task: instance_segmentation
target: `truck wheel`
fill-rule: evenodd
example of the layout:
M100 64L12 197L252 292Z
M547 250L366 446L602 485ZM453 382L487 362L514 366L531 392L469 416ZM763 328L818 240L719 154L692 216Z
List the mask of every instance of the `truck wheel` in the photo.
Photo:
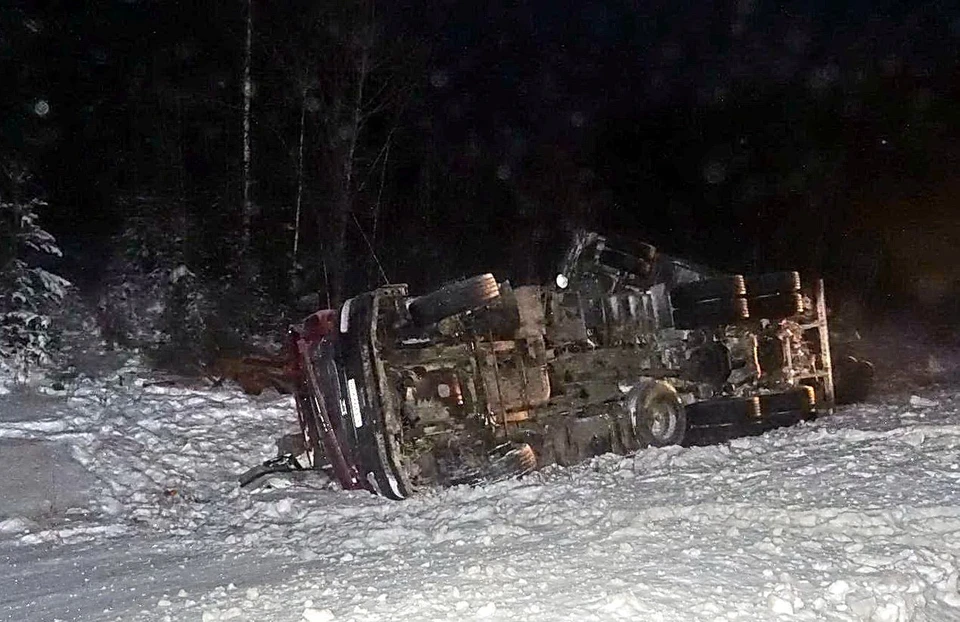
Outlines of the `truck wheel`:
M684 446L705 446L721 444L742 436L741 428L731 425L722 425L718 426L698 427L691 427L684 441Z
M738 428L758 422L762 412L759 399L755 396L745 398L718 398L695 402L686 406L686 414L691 427L734 426Z
M651 264L647 261L615 250L605 249L599 253L597 262L603 265L627 273L643 277L649 275L652 270Z
M478 308L498 298L500 294L498 285L492 274L484 274L449 284L431 293L415 298L410 301L408 308L412 319L417 325L426 326L451 316Z
M761 433L775 428L793 425L803 420L810 420L814 418L815 394L813 387L801 386L795 389L780 393L763 395L759 396L762 414L762 420L755 428L754 433Z
M681 284L673 287L670 293L671 301L674 307L685 307L699 302L719 299L740 297L747 294L743 275L729 275Z
M718 326L737 323L749 318L750 314L747 301L742 298L723 298L719 299L702 301L677 308L673 311L674 326L679 329L689 329Z
M800 292L800 280L799 273L792 271L767 273L746 278L746 285L750 315L755 319L768 319L775 320L787 318L803 313L803 301Z
M489 457L489 462L473 472L453 479L447 482L451 485L460 485L464 484L473 485L480 483L491 483L512 478L518 478L530 473L538 468L538 462L536 454L531 446L526 443L509 443L495 449Z
M687 419L683 405L675 389L665 382L653 382L634 389L628 400L628 409L634 436L642 446L660 447L681 444L686 433Z
M783 272L775 272L747 277L745 280L747 295L752 298L777 294L798 292L801 287L801 283L799 273L794 271L787 271Z
M847 404L865 401L869 395L873 387L875 372L873 364L868 361L860 360L852 356L844 356L834 362L834 378L836 402L840 404Z
M764 418L775 415L786 413L809 413L813 410L815 402L814 388L807 386L802 386L789 391L779 393L760 395L759 399L761 412Z
M648 243L637 241L627 237L615 236L606 236L604 243L604 248L606 249L633 256L648 263L652 263L657 254L656 247Z
M802 295L794 292L777 294L748 299L748 305L751 318L777 320L796 316L804 311Z

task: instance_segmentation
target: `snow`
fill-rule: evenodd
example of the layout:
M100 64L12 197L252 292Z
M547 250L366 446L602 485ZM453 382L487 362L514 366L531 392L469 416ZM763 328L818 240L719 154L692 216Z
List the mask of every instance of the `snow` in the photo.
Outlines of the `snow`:
M232 388L170 385L135 365L111 375L78 380L62 391L14 388L0 397L0 620L14 622L51 620L311 622L401 620L870 620L879 622L960 620L960 421L960 387L941 384L880 397L810 423L713 447L648 449L627 457L606 455L574 468L549 468L525 479L437 491L401 503L359 492L341 492L319 472L272 476L254 489L238 489L236 476L276 453L275 439L296 429L291 399L271 394L251 399Z
M0 473L4 474L0 481L0 532L12 530L12 525L30 518L61 515L72 508L84 506L90 502L90 493L96 479L69 455L69 446L63 443L40 440L13 440L0 438ZM12 518L2 520L5 515Z

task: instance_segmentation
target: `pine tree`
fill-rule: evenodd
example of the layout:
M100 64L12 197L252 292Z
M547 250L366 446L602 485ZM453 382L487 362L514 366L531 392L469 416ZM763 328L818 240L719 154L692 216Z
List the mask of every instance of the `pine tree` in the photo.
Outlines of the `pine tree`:
M62 301L70 286L70 282L36 264L44 259L62 255L53 236L40 226L38 212L45 204L36 198L25 201L7 201L0 197L0 288L0 368L5 367L23 377L31 367L49 361L50 347L55 331L51 324L49 313Z

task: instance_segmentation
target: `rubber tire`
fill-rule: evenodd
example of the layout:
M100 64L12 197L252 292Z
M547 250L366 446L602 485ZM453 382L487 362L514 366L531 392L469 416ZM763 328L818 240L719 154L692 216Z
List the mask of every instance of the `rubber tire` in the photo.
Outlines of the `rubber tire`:
M610 249L605 249L599 252L597 262L602 265L620 271L642 277L648 276L652 270L651 264L647 261L619 251Z
M704 301L685 307L673 310L674 327L682 330L711 327L737 323L748 319L750 315L747 301L742 298L729 298Z
M833 366L835 390L835 399L837 404L850 404L865 401L872 390L874 382L875 372L873 364L868 361L859 360L851 356L846 356L835 361Z
M719 426L690 428L684 442L684 446L704 446L717 445L731 440L738 437L743 436L742 429L732 425L723 425Z
M412 319L418 326L426 326L455 315L481 307L498 298L500 294L498 285L495 278L490 274L484 274L449 284L431 293L415 298L409 302L408 308Z
M732 298L744 296L747 292L743 275L729 275L681 284L673 287L670 293L671 302L675 308L681 308L701 302L717 299Z
M569 434L566 425L555 421L546 425L544 429L542 446L540 448L538 454L543 465L552 464L557 464L563 466L568 466L572 461L567 458L571 451L569 439Z
M813 411L815 404L815 394L812 387L804 386L789 391L772 394L767 394L759 396L761 414L764 419L771 418L782 413L798 413L807 414Z
M798 293L784 293L761 297L748 299L750 317L757 320L761 319L778 320L793 317L803 312L803 296Z
M800 276L798 272L792 271L785 271L783 272L772 272L754 276L750 276L745 279L747 294L750 297L759 297L783 293L789 293L798 292L801 288Z
M645 242L637 241L631 238L622 236L615 235L613 236L605 236L603 244L603 248L607 250L612 250L622 254L630 255L648 263L652 263L657 254L657 250L655 246Z
M755 396L745 398L720 398L695 402L686 406L687 419L691 428L725 426L729 425L736 426L751 425L761 420L762 413L759 399Z
M492 456L489 462L472 474L464 478L452 481L451 484L466 484L491 483L508 479L521 477L530 473L538 468L537 457L532 447L525 443L518 443L509 450L498 456Z
M799 411L786 411L771 416L767 418L762 422L754 426L747 431L745 435L759 435L771 430L779 428L792 426L804 421L812 420L814 418L812 413L806 413Z
M675 389L670 385L663 382L655 382L633 390L638 392L628 398L629 406L631 427L635 438L642 447L662 447L670 445L678 445L683 442L687 429L687 418L685 409ZM667 436L657 435L652 428L655 422L654 413L660 409L667 409L671 414L674 421L673 428Z

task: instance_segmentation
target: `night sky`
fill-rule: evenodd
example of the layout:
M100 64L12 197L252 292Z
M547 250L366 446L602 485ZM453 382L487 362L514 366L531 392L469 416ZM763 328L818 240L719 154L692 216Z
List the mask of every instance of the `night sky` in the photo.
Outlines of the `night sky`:
M744 0L717 2L560 2L384 3L370 9L378 28L385 74L406 84L402 104L369 121L361 162L371 181L358 192L348 242L358 257L365 253L360 229L370 236L392 280L423 286L490 269L518 281L546 279L570 230L582 226L633 233L667 250L743 272L792 267L825 277L873 305L940 295L916 286L918 277L937 282L936 292L956 291L953 265L960 260L960 167L960 12L952 2L832 1L778 3ZM8 2L0 12L0 57L3 69L1 150L25 162L34 174L30 189L50 202L44 221L74 258L69 275L93 287L113 241L128 221L132 196L175 196L195 222L199 249L235 226L245 8L243 3L127 2ZM317 33L343 40L343 24L308 1L254 4L254 194L260 210L261 252L275 259L290 222L302 77L322 74L309 68L342 61L325 53ZM306 110L307 161L313 180L325 166L319 155L326 101L318 95ZM321 244L325 186L318 180L304 195L321 222L307 234L307 244ZM367 257L345 267L352 290L372 286ZM328 71L315 81L320 91L333 79ZM389 135L389 161L377 160Z

